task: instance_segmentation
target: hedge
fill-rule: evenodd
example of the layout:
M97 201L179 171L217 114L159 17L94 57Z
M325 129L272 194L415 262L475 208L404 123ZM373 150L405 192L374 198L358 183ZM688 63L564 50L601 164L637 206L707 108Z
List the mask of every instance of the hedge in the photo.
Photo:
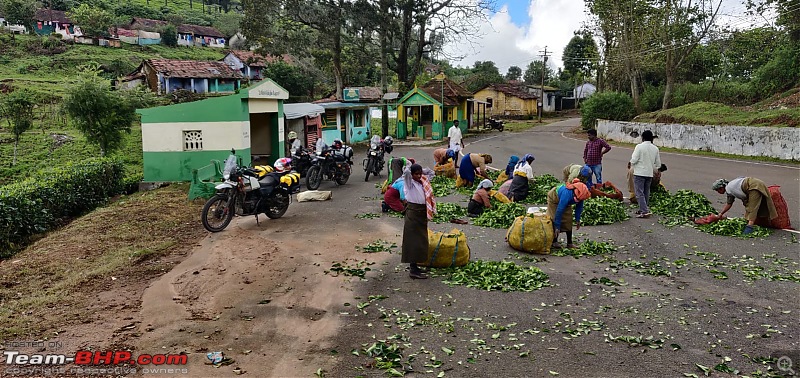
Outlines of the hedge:
M70 163L61 167L44 170L25 180L0 187L0 257L11 255L29 240L31 236L54 228L62 221L85 213L105 203L108 198L121 192L123 188L124 167L121 161L104 158L96 158L77 163Z

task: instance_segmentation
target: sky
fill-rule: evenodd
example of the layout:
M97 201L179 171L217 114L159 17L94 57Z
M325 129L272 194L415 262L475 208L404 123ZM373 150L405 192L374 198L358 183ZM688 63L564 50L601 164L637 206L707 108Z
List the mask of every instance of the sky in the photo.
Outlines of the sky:
M472 67L476 61L494 61L501 74L505 74L510 66L518 66L524 71L531 61L540 60L546 46L549 57L548 64L554 71L563 66L562 57L564 49L576 31L588 20L583 0L497 0L498 12L489 16L489 22L482 26L483 37L471 46L465 43L447 46L448 53L464 57L459 60L451 60L454 66ZM719 21L736 26L745 26L747 20L742 21L743 0L723 0Z

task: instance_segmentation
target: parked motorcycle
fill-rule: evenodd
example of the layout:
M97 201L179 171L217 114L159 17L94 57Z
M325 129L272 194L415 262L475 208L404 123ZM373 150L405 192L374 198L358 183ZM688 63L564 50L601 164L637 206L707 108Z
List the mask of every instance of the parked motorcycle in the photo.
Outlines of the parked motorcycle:
M365 182L369 180L369 175L379 176L385 164L384 157L385 153L391 153L392 149L392 138L389 136L382 140L379 136L375 135L370 139L370 147L367 153L367 157L363 160L362 165L366 173L365 178Z
M300 173L301 177L307 177L309 168L313 165L313 160L315 156L313 150L307 149L301 147L292 157L292 167L296 172Z
M306 178L306 185L309 190L317 190L323 179L331 180L335 181L338 185L344 185L348 181L351 171L353 153L352 148L343 146L340 141L337 149L335 141L333 150L332 148L323 149L321 154L313 158L312 165L309 169Z
M206 202L202 210L202 224L209 232L218 232L224 230L229 224L235 214L242 216L255 215L258 224L258 215L263 212L269 219L277 219L284 215L291 201L291 194L299 190L299 183L300 175L295 172L272 172L266 173L262 170L238 166L235 151L231 149L231 155L226 159L223 172L224 183L216 185L216 194ZM259 172L264 175L259 179Z
M504 121L500 120L497 120L493 118L489 118L484 125L483 129L487 130L491 129L495 129L501 131L501 133L504 129Z

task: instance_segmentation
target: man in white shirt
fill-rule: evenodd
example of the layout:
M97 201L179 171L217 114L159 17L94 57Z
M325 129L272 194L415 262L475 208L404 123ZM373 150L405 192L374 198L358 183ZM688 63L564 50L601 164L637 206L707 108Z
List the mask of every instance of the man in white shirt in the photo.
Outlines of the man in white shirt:
M651 214L649 207L650 186L655 172L661 165L659 150L652 142L656 138L650 130L645 130L642 134L642 142L635 147L629 165L629 170L632 166L634 177L634 187L639 206L636 217L639 218L648 218Z
M458 120L453 120L453 126L448 130L449 148L455 152L456 156L454 162L455 168L458 168L458 155L463 146L462 141L462 134L460 129Z

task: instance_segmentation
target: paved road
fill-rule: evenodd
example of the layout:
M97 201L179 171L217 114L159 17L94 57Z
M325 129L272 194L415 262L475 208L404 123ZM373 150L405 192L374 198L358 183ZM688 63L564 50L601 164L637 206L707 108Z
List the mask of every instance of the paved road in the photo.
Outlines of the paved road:
M405 369L412 368L416 375L457 377L640 376L663 376L704 375L700 366L735 369L752 376L771 367L766 363L756 362L787 355L800 365L798 318L800 311L800 252L795 236L782 230L762 240L712 236L688 227L666 228L654 219L631 219L617 224L582 228L576 235L578 240L612 241L620 249L608 258L592 257L520 256L504 243L505 230L458 225L468 235L472 260L505 261L542 268L552 286L531 292L489 292L461 286L450 287L436 277L426 280L410 280L398 254L364 254L364 259L377 262L364 280L352 284L361 305L343 303L336 309L345 325L331 343L336 352L330 351L335 365L326 376L385 376L372 357L365 356L364 348L382 341L396 348ZM358 174L343 188L326 181L321 190L334 190L334 200L321 203L292 205L283 226L301 226L312 219L323 220L337 231L359 233L365 244L381 234L400 245L403 219L383 215L377 219L354 219L352 215L379 211L378 191L373 182L363 183ZM752 175L781 186L797 225L799 168L665 153L661 156L669 168L664 181L669 189L687 188L705 194L721 208L723 198L708 188L715 178ZM510 154L535 153L534 171L558 175L567 163L581 163L584 142L561 135L578 122L570 120L520 133L495 133L468 140L467 151L492 153L501 168ZM624 184L625 166L632 149L617 146L604 158L604 179ZM414 157L431 166L433 147L399 147L394 154ZM465 195L452 195L438 200L466 205ZM453 224L430 224L432 230L449 231ZM613 286L591 283L604 277L621 285ZM736 205L731 216L742 215L741 204Z

